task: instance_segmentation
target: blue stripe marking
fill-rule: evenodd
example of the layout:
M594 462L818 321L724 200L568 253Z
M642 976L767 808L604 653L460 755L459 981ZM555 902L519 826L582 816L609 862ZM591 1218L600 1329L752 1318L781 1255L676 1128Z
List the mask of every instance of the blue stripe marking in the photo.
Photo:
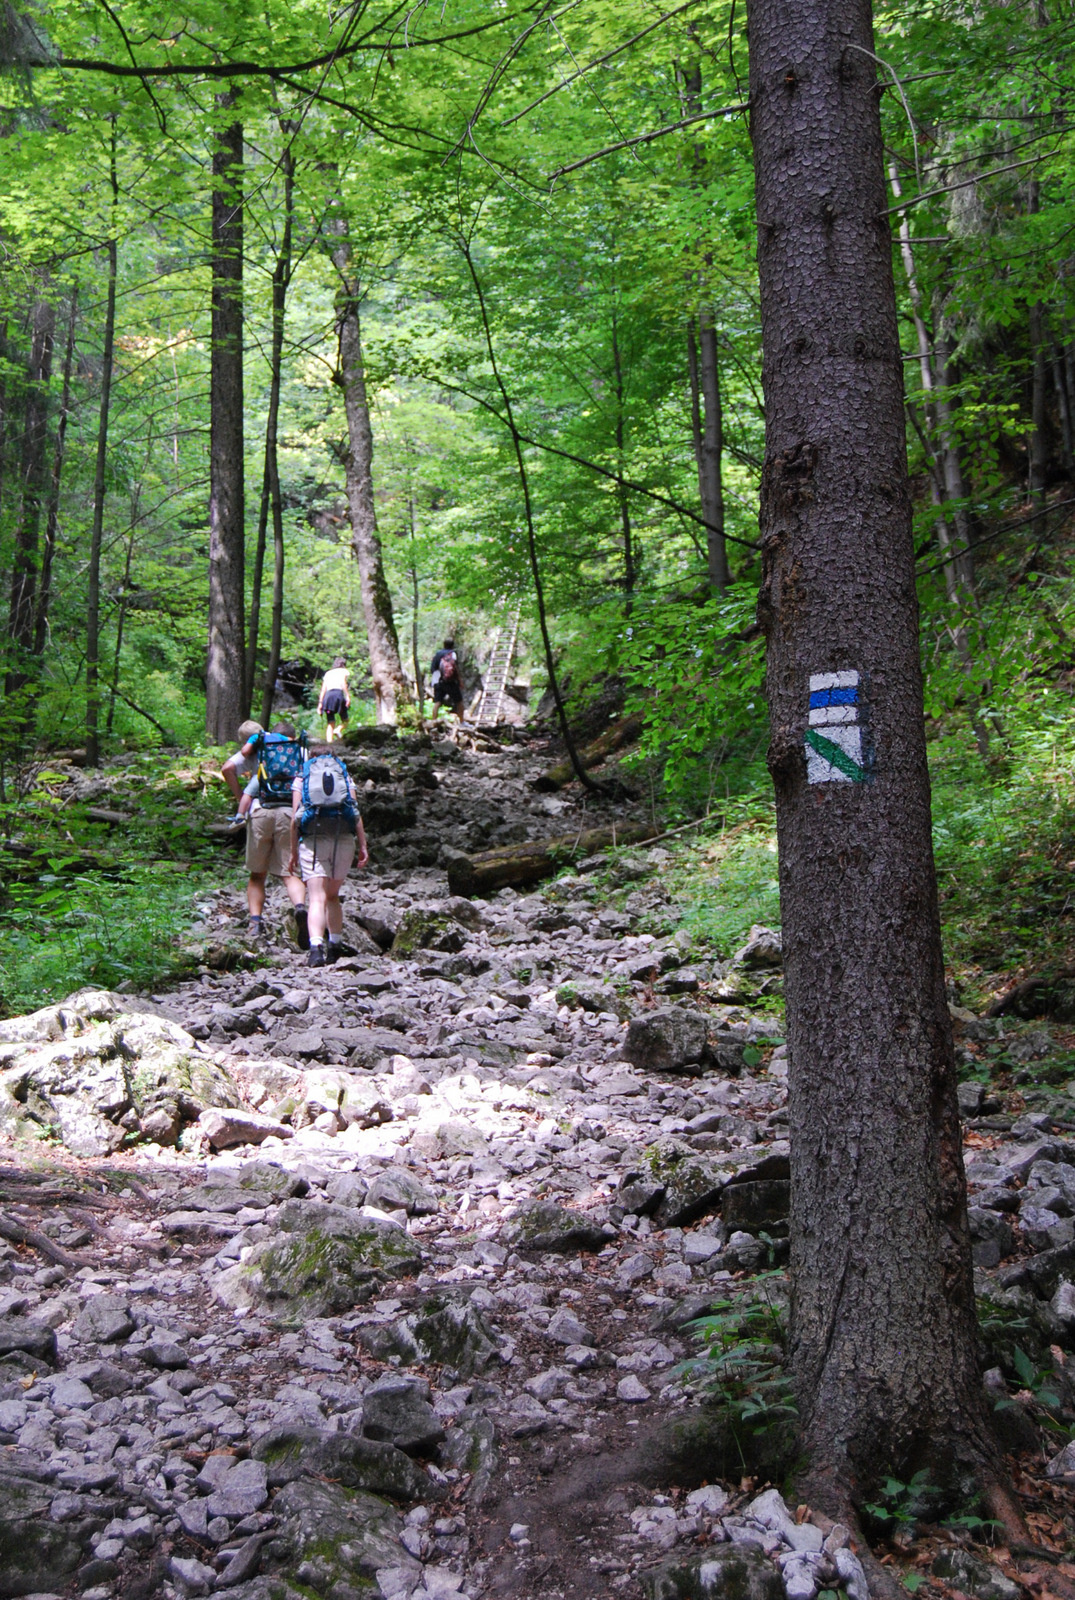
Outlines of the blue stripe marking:
M810 709L816 708L852 704L857 704L858 698L858 687L836 688L810 692Z

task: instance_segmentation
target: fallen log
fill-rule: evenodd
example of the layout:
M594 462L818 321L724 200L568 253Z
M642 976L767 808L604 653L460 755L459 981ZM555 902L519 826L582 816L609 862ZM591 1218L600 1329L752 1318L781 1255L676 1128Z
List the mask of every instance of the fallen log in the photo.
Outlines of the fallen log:
M595 740L578 752L580 763L585 770L600 765L605 758L623 745L639 737L644 725L642 716L636 714L614 724ZM570 760L565 759L539 775L532 783L532 788L538 792L549 793L557 791L572 780L575 774Z
M452 852L448 859L448 878L450 894L468 897L490 894L501 887L533 883L553 874L572 862L595 854L606 848L655 840L663 836L660 825L634 823L600 827L540 841L529 841L474 855Z

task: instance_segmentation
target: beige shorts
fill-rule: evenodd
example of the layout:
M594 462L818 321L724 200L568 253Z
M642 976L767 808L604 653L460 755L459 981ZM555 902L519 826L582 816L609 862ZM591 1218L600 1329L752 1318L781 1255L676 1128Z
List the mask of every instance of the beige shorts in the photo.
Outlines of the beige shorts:
M265 807L259 806L251 812L247 826L245 864L249 873L259 875L270 873L276 876L287 876L290 853L291 806Z
M304 881L317 877L340 881L346 877L353 863L356 852L356 836L345 829L337 830L331 825L324 833L310 832L299 842L299 859L301 874Z

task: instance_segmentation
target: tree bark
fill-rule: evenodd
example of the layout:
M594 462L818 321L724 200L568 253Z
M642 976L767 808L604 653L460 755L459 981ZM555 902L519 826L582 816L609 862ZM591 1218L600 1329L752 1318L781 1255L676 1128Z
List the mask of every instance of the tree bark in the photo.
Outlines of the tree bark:
M701 507L706 526L708 575L711 588L722 594L730 580L724 532L724 510L722 476L723 420L716 332L711 311L704 307L699 314L700 384L703 418L698 466Z
M253 697L259 637L261 593L269 513L272 513L274 562L270 653L263 682L262 725L268 727L281 648L284 563L285 556L278 460L278 430L286 301L291 275L294 178L294 160L289 141L281 157L284 202L281 244L274 266L272 286L272 315L269 404L266 425L264 468L257 531L245 680L244 707L248 715ZM281 124L285 137L290 141L293 125L286 121Z
M4 691L10 696L27 682L27 662L33 648L41 510L45 482L49 387L51 377L55 323L55 305L43 288L34 306L21 461L21 501L15 527L9 612L8 666Z
M349 441L345 462L348 499L352 529L352 547L359 569L371 671L378 723L395 723L398 708L410 701L409 688L402 666L390 592L384 571L382 549L377 527L372 468L373 440L365 378L359 309L362 289L352 265L351 250L345 235L346 223L336 225L341 237L331 256L341 281L337 302L337 329L339 349L339 378L344 396Z
M630 616L632 610L636 580L636 559L627 490L623 481L625 465L625 442L624 385L618 333L618 322L615 305L613 305L611 329L613 364L617 408L616 413L615 433L619 479L617 485L623 541L625 615Z
M48 637L53 567L58 528L60 492L71 397L71 379L78 301L78 282L72 287L64 356L60 410L57 426L46 517L46 525L34 633L33 653L39 659L43 656Z
M108 273L98 430L95 469L92 525L87 586L86 658L86 732L87 766L97 766L100 758L98 722L99 717L100 576L106 487L106 475L110 406L113 371L118 246L114 235L107 243ZM113 127L113 182L115 178L115 132Z
M1042 303L1038 301L1030 307L1029 324L1032 361L1031 431L1029 450L1029 486L1031 498L1039 504L1044 503L1047 471L1046 426L1046 393L1047 369L1044 330L1044 315Z
M245 547L243 379L243 124L234 121L220 134L212 160L212 263L210 400L209 605L206 680L206 726L208 739L219 745L231 741L244 712L244 573ZM231 91L217 98L224 111L235 105L236 95Z
M952 1038L946 999L932 849L902 385L869 0L753 0L748 16L767 433L760 516L765 572L758 613L766 632L771 769L776 795L790 1061L792 1368L801 1418L805 1499L831 1514L845 1514L889 1472L904 1481L919 1467L948 1484L967 1466L991 1484L1004 1480L982 1403ZM848 704L824 706L839 691Z

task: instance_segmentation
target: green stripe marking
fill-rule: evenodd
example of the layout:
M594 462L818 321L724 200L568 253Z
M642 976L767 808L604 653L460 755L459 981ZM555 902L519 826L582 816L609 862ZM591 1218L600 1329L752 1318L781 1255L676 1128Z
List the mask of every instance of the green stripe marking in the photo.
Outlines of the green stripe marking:
M807 744L819 755L855 782L863 782L867 779L865 770L848 755L838 744L827 738L816 729L808 728L805 735Z

